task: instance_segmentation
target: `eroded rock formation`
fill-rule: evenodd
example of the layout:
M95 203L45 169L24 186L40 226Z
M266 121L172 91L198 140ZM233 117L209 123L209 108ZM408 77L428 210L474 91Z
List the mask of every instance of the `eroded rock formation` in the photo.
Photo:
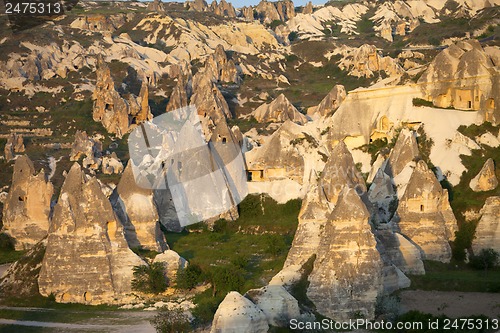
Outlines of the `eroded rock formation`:
M451 258L451 250L449 242L454 239L455 233L458 229L456 220L451 209L448 199L448 194L447 190L443 189L433 172L429 169L424 161L419 160L404 193L399 202L397 212L393 219L403 235L409 238L421 250L423 259L436 260L448 263Z
M216 48L213 54L208 57L205 66L206 70L212 73L212 76L215 81L228 82L239 82L239 78L237 69L235 64L233 60L227 58L227 56L223 46L219 44Z
M479 173L471 180L469 185L471 189L475 192L489 191L495 189L498 185L498 181L496 177L494 161L490 157L484 164Z
M333 88L325 97L316 107L312 107L307 110L307 114L310 115L318 114L321 116L325 116L333 114L338 108L346 96L346 91L343 85L335 85Z
M133 267L144 263L139 257L130 250L125 239L121 225L114 213L110 203L102 192L96 179L86 177L76 162L70 170L62 187L58 202L55 207L47 241L47 245L38 280L40 294L44 296L54 294L57 302L72 302L92 304L127 302L130 296Z
M124 227L125 236L130 247L133 248L142 248L158 252L162 252L168 248L164 236L160 229L159 218L153 198L153 191L150 189L145 189L138 186L135 180L131 164L133 163L130 159L123 173L119 183L111 197L111 201L119 219Z
M268 332L269 326L265 314L252 302L237 292L233 291L228 293L218 308L215 314L210 332L213 333L231 332L252 333Z
M368 319L375 317L375 307L377 296L382 293L382 260L376 248L377 244L369 223L370 215L366 207L355 190L346 188L342 193L325 226L324 237L322 237L314 267L308 279L310 283L307 292L307 296L315 305L318 312L335 320L345 320L354 317L357 313Z
M10 161L14 159L15 157L15 153L20 153L25 152L24 140L22 135L14 133L13 133L7 138L7 142L4 148L4 156L6 161Z
M102 145L100 141L93 138L89 138L86 131L77 130L75 134L75 139L71 147L70 161L79 161L83 156L83 166L90 169L97 170L101 164Z
M269 104L265 103L258 107L252 114L258 122L284 122L289 120L298 124L303 124L307 122L307 118L297 110L285 96L284 94L280 94L277 98L270 103Z
M500 252L500 222L499 218L500 214L500 197L495 196L487 198L485 203L480 212L481 217L476 228L475 237L472 242L472 248L476 256L483 249L493 249L496 251Z
M37 175L32 162L27 155L18 157L15 163L11 187L3 207L3 227L2 231L14 239L15 250L24 250L32 247L47 235L50 223L49 219L51 198L53 194L53 187L51 183L47 181L43 168Z

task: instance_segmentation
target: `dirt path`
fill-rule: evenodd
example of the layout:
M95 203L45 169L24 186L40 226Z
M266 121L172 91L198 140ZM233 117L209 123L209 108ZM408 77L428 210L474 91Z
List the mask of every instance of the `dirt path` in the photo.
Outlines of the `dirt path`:
M500 318L500 293L457 292L411 290L401 292L401 307L404 312L415 310L436 315L445 315L451 318L461 318L472 315L485 315L491 318Z
M59 310L53 309L11 307L1 306L0 309L22 312L25 319L14 319L0 318L0 332L4 332L7 327L10 327L10 331L14 332L23 331L22 327L38 328L40 331L61 332L87 332L132 333L155 333L156 331L149 321L157 312L139 311L101 311L91 312L90 318L82 319L72 318L72 316L76 316L83 313L88 314L88 312ZM30 320L33 312L46 314L47 322L44 317L42 320ZM64 314L63 322L51 319L55 313Z

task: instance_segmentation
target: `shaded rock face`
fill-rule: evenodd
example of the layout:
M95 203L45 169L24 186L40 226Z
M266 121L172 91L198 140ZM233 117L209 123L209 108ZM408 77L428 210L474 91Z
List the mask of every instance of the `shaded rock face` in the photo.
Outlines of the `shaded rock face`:
M6 161L10 161L14 159L15 155L15 153L21 153L25 151L23 136L19 134L13 133L7 138L7 142L4 148L4 156Z
M269 327L265 314L252 302L237 292L233 291L228 293L218 308L215 314L210 332L213 333L228 333L232 332L251 333L259 333L268 331Z
M404 193L399 202L398 208L393 220L397 225L401 233L409 239L421 250L423 259L436 260L448 263L451 258L451 250L449 241L454 239L455 231L459 230L448 200L448 192L442 188L432 171L429 169L424 161L420 160L417 164Z
M400 271L406 274L418 275L425 274L425 270L420 249L409 240L402 235L391 230L378 230L376 233L377 240L379 241L380 252L384 259L391 264L396 266Z
M153 198L157 209L159 221L164 228L168 231L175 232L182 232L183 228L180 223L175 206L173 202L172 195L170 190L168 187L164 189L153 190Z
M395 145L391 151L389 158L384 170L386 174L390 176L395 177L399 175L408 164L416 159L420 155L417 142L414 133L406 128L401 130Z
M368 199L373 207L372 211L374 223L386 223L390 221L391 215L395 211L391 211L391 205L397 198L394 186L393 186L391 178L379 168L375 176L372 181L372 183L368 192Z
M247 20L254 20L254 12L252 7L251 6L249 7L245 6L240 9L242 17L246 19Z
M128 21L128 17L124 14L120 14L118 15L113 15L109 16L101 15L92 15L80 16L73 21L70 26L74 28L96 32L113 32L115 31Z
M475 237L472 242L472 248L474 253L477 254L483 249L493 249L496 251L500 252L500 222L499 218L500 214L500 196L488 197L480 212L481 216L475 231Z
M323 238L330 237L324 233L328 217L337 203L340 194L346 188L351 188L356 189L360 195L366 192L366 187L363 177L356 168L352 156L344 142L340 142L334 148L321 174L321 177L317 184L313 184L309 189L303 202L299 214L299 224L290 250L284 265L285 268L289 266L301 266L313 255L318 253L320 244Z
M102 145L100 141L88 137L86 131L77 130L75 134L75 139L72 145L71 150L70 157L70 161L78 161L81 157L85 156L83 163L84 167L88 167L92 169L97 170L101 164Z
M354 189L345 189L342 193L336 206L332 212L325 227L324 236L321 240L313 270L309 276L309 286L307 290L307 296L315 304L317 311L323 315L336 320L345 320L353 317L357 314L361 314L364 318L373 319L375 314L375 306L377 297L382 291L382 260L376 248L377 244L369 223L370 214Z
M490 48L487 53L477 40L459 41L447 48L437 55L419 79L423 92L428 100L432 101L435 106L447 108L451 107L462 110L479 110L486 120L497 124L500 120L500 111L497 100L500 87L497 75L498 62L495 66L495 57Z
M282 327L287 327L291 319L298 319L301 315L298 302L282 285L269 285L259 289L250 290L244 295L248 298L262 310L266 317L269 324L273 326Z
M11 188L4 203L3 212L3 232L13 238L16 250L24 250L32 247L47 235L49 228L50 204L53 193L53 187L51 183L47 181L43 169L36 175L33 164L29 158L25 155L19 157L15 162Z
M126 302L131 290L131 282L133 275L133 267L145 263L130 250L125 239L121 225L114 213L110 203L102 192L96 179L86 177L76 162L68 174L62 187L58 202L55 207L47 241L47 245L38 280L40 293L44 296L55 295L57 302L74 302L92 304Z
M2 296L23 297L31 297L39 295L39 290L37 281L46 247L47 242L46 238L36 244L36 245L26 252L24 256L10 266L6 272L0 277L0 292Z
M224 82L236 82L236 83L240 81L235 63L230 59L228 59L223 46L219 44L216 48L214 53L209 56L205 65L206 69L211 72L214 80Z
M475 192L489 191L495 189L498 185L498 181L496 177L494 161L490 157L485 163L479 173L471 180L469 185L471 189Z
M307 118L296 109L285 96L284 94L280 94L275 100L268 104L265 103L254 110L252 114L258 122L283 122L289 120L298 124L303 124L307 122Z
M207 2L204 0L196 0L192 1L186 2L186 5L188 5L190 10L193 10L201 12L207 11L209 7L208 6Z
M335 85L334 87L328 94L320 103L318 106L309 108L307 112L308 115L318 114L322 116L332 115L338 108L342 102L346 97L346 91L343 85Z
M114 86L114 82L111 76L110 69L101 57L98 57L96 89L93 94L94 105L93 108L93 119L102 123L108 132L114 134L120 138L131 130L135 125L147 120L152 119L148 103L148 89L146 80L143 80L140 92L138 97L131 95L126 99L122 98Z
M118 185L110 200L124 228L125 236L128 243L131 248L142 248L158 252L162 252L167 249L167 246L164 235L160 229L159 218L153 198L153 191L149 189L145 189L138 186L135 180L130 159Z

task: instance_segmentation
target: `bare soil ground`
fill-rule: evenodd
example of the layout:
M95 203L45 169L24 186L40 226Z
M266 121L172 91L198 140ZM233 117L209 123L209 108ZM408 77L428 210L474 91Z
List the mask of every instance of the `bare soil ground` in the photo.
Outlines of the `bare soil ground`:
M485 315L491 318L500 318L500 293L459 292L451 291L434 291L408 290L400 293L402 311L406 312L414 310L435 315L445 315L451 318L461 318L472 315Z

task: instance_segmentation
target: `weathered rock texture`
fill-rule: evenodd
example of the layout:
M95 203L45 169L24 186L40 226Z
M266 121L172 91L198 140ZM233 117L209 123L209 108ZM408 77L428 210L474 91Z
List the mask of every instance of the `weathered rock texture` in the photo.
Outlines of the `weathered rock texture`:
M429 169L424 161L420 160L417 164L404 193L399 202L397 212L393 220L397 225L403 235L420 248L424 259L436 260L448 263L451 258L451 250L449 242L454 239L455 231L458 230L457 224L449 203L447 190L443 189L432 171Z
M54 294L57 302L73 302L93 304L126 302L131 290L131 282L133 274L133 267L145 263L130 250L125 239L121 225L117 219L108 200L102 192L95 178L87 179L76 162L72 167L62 187L58 202L54 209L54 213L47 241L47 246L38 281L40 293L45 296Z
M469 185L471 189L475 192L489 191L495 189L498 185L498 181L496 177L494 161L490 157L484 164L482 168L478 174L471 180Z
M160 12L165 12L165 7L161 0L154 0L148 4L147 8L149 11Z
M352 156L344 142L340 142L334 148L322 172L318 183L311 186L303 202L299 215L299 224L290 250L284 265L285 269L289 266L301 267L311 256L318 253L320 245L324 238L330 238L325 233L325 226L329 216L335 206L342 191L346 188L350 188L357 189L360 195L366 192L366 187L363 177L356 168Z
M396 60L388 56L382 57L377 51L376 47L373 45L364 44L358 48L348 49L343 52L341 52L344 57L339 63L339 67L344 70L348 71L351 75L359 77L371 77L375 75L375 73L382 72L389 76L396 76L404 73L403 69Z
M292 1L288 0L273 2L269 2L266 0L262 0L255 8L259 19L264 23L268 24L276 20L279 20L284 22L294 17L295 17L295 9L294 5Z
M79 161L83 156L83 166L92 169L97 170L101 164L102 146L101 142L92 138L89 138L86 131L77 130L75 134L75 139L71 147L70 161Z
M338 108L346 96L346 92L344 86L340 85L335 85L334 87L328 94L320 103L318 106L309 108L307 112L308 115L318 114L321 116L325 116L333 114Z
M357 314L369 319L373 319L375 314L375 307L377 296L382 293L382 260L376 248L377 244L369 223L370 214L354 189L345 189L342 193L336 206L329 217L318 251L314 267L308 279L310 283L307 292L307 296L315 305L318 312L335 320L345 320L353 317Z
M270 325L280 327L287 327L291 319L298 319L301 315L298 302L282 285L268 285L268 286L258 289L249 290L245 295L247 297L259 307L264 313Z
M311 1L309 1L306 6L305 5L302 11L303 14L312 14L313 12L313 5Z
M172 250L167 250L162 253L156 255L153 262L160 262L164 265L165 273L171 284L176 281L175 280L179 269L183 269L187 267L187 262L184 258L180 257L178 253Z
M500 112L498 100L499 83L498 76L498 63L494 63L494 54L485 51L477 40L459 41L445 49L434 58L427 70L423 73L418 82L421 86L425 95L435 106L447 108L451 107L462 110L480 110L485 120L496 123L500 122Z
M94 121L100 121L109 133L115 134L120 138L131 130L135 125L152 118L149 108L148 101L148 90L147 81L143 79L139 96L130 95L127 99L122 98L116 89L108 66L101 57L98 57L97 76L96 88L93 94L94 103L93 112L93 117Z
M500 197L496 196L488 198L480 212L481 217L476 228L475 235L472 244L472 248L475 254L477 254L483 249L493 249L496 251L500 252Z
M124 227L125 236L130 247L133 248L141 248L148 249L153 251L162 252L167 249L165 238L160 228L159 219L155 204L153 198L153 191L150 189L145 189L138 186L135 180L131 164L130 159L116 189L111 197L111 201L119 219Z
M216 48L213 54L208 57L205 65L207 70L212 73L212 76L215 81L228 82L239 82L239 78L237 69L235 64L232 59L228 59L223 46L219 44Z
M230 333L234 332L249 333L259 333L268 331L269 327L265 314L252 302L237 292L233 291L228 293L218 308L215 314L210 332L213 333Z
M114 152L109 155L105 156L102 157L102 170L103 174L119 174L123 172L124 168L122 163L118 157L117 156L115 152Z
M264 103L255 110L254 110L252 114L258 122L283 122L289 120L298 124L303 124L307 122L307 118L296 109L285 96L284 94L280 94L275 100L268 104Z
M407 129L402 129L394 146L390 153L389 158L384 170L388 175L394 177L398 176L401 172L408 164L416 159L420 155L418 147L415 136L413 132Z
M226 0L221 0L218 4L216 0L214 0L211 4L210 8L214 13L214 14L227 17L234 18L236 17L236 12L232 4L225 1Z
M50 223L49 219L51 198L53 194L53 186L46 178L45 174L43 169L36 175L33 164L27 155L19 157L15 162L11 188L7 196L3 209L3 232L13 238L16 250L24 250L32 247L47 235Z
M168 103L166 107L166 112L174 111L175 110L188 106L188 98L190 97L188 94L188 84L185 79L183 75L179 75L178 78L177 83L174 88L170 96Z
M15 158L15 153L21 153L25 151L23 136L19 134L13 133L7 138L7 142L4 148L4 154L5 160L10 161Z

